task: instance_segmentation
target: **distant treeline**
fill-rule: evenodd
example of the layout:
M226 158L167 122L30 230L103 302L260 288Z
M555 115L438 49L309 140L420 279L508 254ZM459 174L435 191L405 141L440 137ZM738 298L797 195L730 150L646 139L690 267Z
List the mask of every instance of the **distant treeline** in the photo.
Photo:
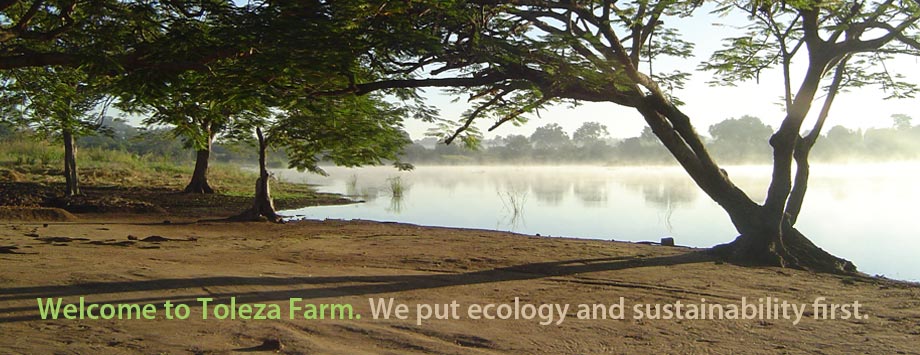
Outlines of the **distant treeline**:
M610 139L607 127L595 122L586 122L570 136L559 125L554 123L539 127L529 136L521 135L511 135L485 140L479 150L472 150L457 144L449 145L439 144L435 138L419 139L405 150L405 160L417 164L484 164L507 163L521 164L536 163L595 163L614 165L674 164L673 158L647 126L638 137ZM911 125L911 117L904 115L893 115L894 125L889 128L878 128L863 130L853 130L839 125L831 128L820 138L811 155L813 159L826 162L907 160L920 158L920 126ZM709 127L707 146L711 154L720 162L730 164L768 163L772 161L772 150L768 142L774 130L756 117L744 116L740 118L727 119Z
M418 140L404 149L403 161L419 164L469 164L590 163L613 165L674 164L673 158L647 126L638 137L611 139L607 127L595 122L586 122L570 136L555 122L537 128L530 136L512 135L485 140L478 150L468 149L459 144L445 145L432 138ZM856 130L837 125L831 128L821 138L811 154L814 160L829 162L858 161L883 161L920 159L920 125L911 125L911 117L904 115L894 115L893 127ZM117 119L107 119L99 134L79 138L78 144L82 147L123 151L142 156L160 156L183 162L195 162L195 152L169 128L141 129ZM774 130L756 117L744 116L723 121L709 127L708 149L719 162L731 164L754 163L770 163L773 154L767 141ZM212 157L215 161L254 165L258 160L257 152L251 143L237 141L225 142L218 141L213 147ZM286 156L283 150L270 154L269 165L274 168L286 167ZM0 124L0 138L19 134L14 128Z
M195 150L171 128L139 128L131 125L123 120L107 117L103 122L102 126L96 134L78 138L77 143L80 148L98 148L108 150L127 152L139 156L165 157L177 162L182 162L193 164L195 160ZM213 145L211 158L218 162L222 162L254 165L258 163L258 151L254 148L255 142L233 141L218 141ZM269 153L269 166L276 168L285 167L287 161L284 151ZM23 133L8 125L0 124L0 139Z

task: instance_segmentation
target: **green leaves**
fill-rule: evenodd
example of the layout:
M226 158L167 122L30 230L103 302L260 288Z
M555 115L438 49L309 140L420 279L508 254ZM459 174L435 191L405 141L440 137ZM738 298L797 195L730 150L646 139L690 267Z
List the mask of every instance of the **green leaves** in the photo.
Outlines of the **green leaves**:
M100 106L107 103L105 94L108 81L103 78L94 77L79 68L25 68L13 70L0 71L0 104L3 114L20 126L28 127L46 137L59 138L62 131L66 130L78 136L97 130L100 126L102 117Z
M895 72L890 72L885 62L891 59L889 55L876 54L860 55L849 61L842 86L847 87L860 88L873 86L878 87L887 94L886 99L896 99L915 98L919 89L916 83L909 82L903 74Z
M404 115L404 111L374 96L343 96L302 101L297 107L280 116L271 129L273 142L276 146L283 147L290 158L290 167L321 173L320 162L326 160L341 166L354 166L379 164L386 160L397 161L403 146L411 142L402 130L401 122Z
M734 86L738 83L751 80L759 80L761 73L775 66L780 58L777 54L779 46L769 38L755 35L756 31L749 31L748 35L723 39L723 49L713 53L709 61L702 63L698 69L714 71L715 78L708 83L711 85Z

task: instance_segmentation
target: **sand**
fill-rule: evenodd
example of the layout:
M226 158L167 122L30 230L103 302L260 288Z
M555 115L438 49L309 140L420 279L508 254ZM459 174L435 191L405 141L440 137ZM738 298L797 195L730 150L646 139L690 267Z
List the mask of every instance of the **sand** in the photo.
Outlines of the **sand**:
M52 221L56 222L69 221L74 221L78 218L69 212L59 208L32 207L0 206L0 221L36 221Z
M81 215L77 222L1 222L0 243L10 252L0 254L0 347L3 353L54 354L223 354L246 353L323 354L731 354L823 353L828 354L920 354L920 287L914 284L857 276L826 275L786 269L744 267L720 263L696 249L518 235L489 231L421 227L412 225L358 221L309 221L289 224L198 222L171 218L168 225L157 215ZM860 304L860 319L814 319L815 312L807 310L797 325L791 319L635 319L633 305L686 303L730 305L765 298L810 306L820 296L829 304ZM90 320L40 319L37 298L62 299L62 303L77 303L82 295L87 304L154 304L156 319ZM496 303L513 307L516 297L519 305L545 306L546 311L568 304L564 321L540 325L541 319L471 319L468 308ZM292 297L299 305L350 304L360 319L287 319ZM279 309L283 319L214 319L214 303L229 303L232 296L238 305ZM578 319L578 304L617 305L621 297L626 308L624 319ZM407 319L374 319L369 300L390 300L407 308ZM453 304L459 319L417 320L419 308ZM164 302L189 304L189 319L164 319ZM210 319L203 319L199 298L211 298Z

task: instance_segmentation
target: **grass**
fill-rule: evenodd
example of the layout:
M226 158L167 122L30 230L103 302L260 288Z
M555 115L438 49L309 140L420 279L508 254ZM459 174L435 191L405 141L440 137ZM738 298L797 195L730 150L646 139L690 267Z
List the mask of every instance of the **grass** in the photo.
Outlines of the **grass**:
M77 148L77 164L81 184L99 186L118 186L130 188L161 187L180 190L187 184L194 168L194 161L189 159L178 160L168 157L149 155L138 155L126 151L97 148ZM61 145L25 137L14 137L0 140L0 169L13 170L24 181L47 183L60 183L64 181L62 174L64 153ZM231 164L211 162L209 169L209 181L219 193L232 196L252 196L257 173ZM312 194L313 190L306 185L283 182L275 180L272 185L273 198L301 197L306 194Z
M407 190L408 186L402 181L401 177L395 176L396 177L391 177L387 179L388 187L388 191L390 191L391 195L396 198L401 198Z
M518 225L518 224L524 221L524 209L527 197L527 190L517 188L512 186L506 190L497 192L500 198L504 207L509 213L509 224L514 230Z

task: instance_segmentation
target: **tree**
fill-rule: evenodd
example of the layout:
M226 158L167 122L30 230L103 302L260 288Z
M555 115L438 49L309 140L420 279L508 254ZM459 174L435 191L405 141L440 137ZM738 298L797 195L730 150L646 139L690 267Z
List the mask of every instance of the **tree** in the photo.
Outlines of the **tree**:
M175 135L184 139L186 146L193 149L196 153L195 167L189 182L183 191L187 193L215 193L208 179L209 163L215 138L236 120L249 120L268 115L268 109L262 102L259 95L255 93L247 95L243 93L240 85L233 82L220 67L216 66L208 73L191 71L183 73L168 81L169 85L159 90L140 95L133 91L128 91L122 94L122 101L119 106L129 112L150 114L143 122L147 125L173 125Z
M606 126L596 122L585 122L572 134L572 141L578 148L576 152L581 160L594 161L607 161L611 151L606 141L609 137L609 133Z
M897 130L908 130L913 127L911 126L912 117L905 114L893 114L891 117L894 123L894 128Z
M61 141L64 147L63 173L66 184L66 196L80 195L79 178L76 160L76 137L93 132L101 128L105 107L98 112L94 111L101 105L106 106L111 102L106 99L102 82L79 69L55 68L26 68L0 72L0 100L3 104L0 108L3 114L13 118L20 126L27 126L44 136Z
M731 118L710 126L709 131L714 140L712 146L713 153L724 158L728 161L734 163L749 161L766 161L770 154L768 141L774 130L763 123L759 118L745 115L737 119Z
M127 150L132 139L138 136L139 132L138 128L128 124L124 119L106 116L100 119L102 123L99 131L95 134L82 137L75 142L80 146L87 147L95 147L112 150Z
M0 139L5 139L9 137L14 136L13 135L15 131L13 127L9 122L1 121L0 122Z
M433 114L422 107L416 111L406 104L396 105L386 102L377 94L364 93L360 95L339 88L379 77L385 72L398 75L378 58L388 58L416 42L411 36L419 34L408 26L410 17L427 16L420 12L414 16L406 15L404 5L381 3L371 7L364 1L343 0L332 2L254 2L247 6L239 17L228 21L238 23L231 36L240 36L242 42L254 44L251 51L242 56L218 60L216 68L205 74L218 76L204 81L216 84L203 86L206 94L219 103L213 107L226 108L229 103L236 105L227 112L233 114L254 107L264 107L258 114L234 115L232 119L225 119L227 135L238 138L257 137L260 171L252 207L238 217L245 219L279 220L272 203L269 185L270 176L265 161L267 149L283 148L287 155L290 167L322 174L320 162L327 161L346 166L378 164L386 160L398 161L398 154L409 140L402 130L402 118L411 115L428 120ZM393 91L394 98L416 103L417 95L408 91ZM221 44L229 40L217 39ZM402 169L410 166L397 164Z
M604 140L610 136L606 126L596 122L584 122L573 134L572 139L574 143L582 147L598 144L605 144Z
M562 127L555 123L552 123L538 128L530 135L530 140L535 149L548 150L552 151L561 149L570 143L570 140L567 134L563 131Z
M4 19L0 29L0 70L46 66L80 68L95 76L119 75L130 72L154 85L161 79L189 70L206 71L209 64L219 59L236 58L250 54L254 45L243 37L251 29L237 26L246 6L237 6L230 0L121 1L117 0L9 0L0 2L0 14Z
M857 132L840 125L835 125L828 130L821 145L816 146L814 153L817 158L833 160L848 156L851 157L859 153L863 153L864 148L862 143L863 139L861 132Z
M387 103L377 96L361 96L347 95L343 96L298 101L296 106L269 119L251 121L246 124L253 126L258 140L260 174L256 184L256 190L253 206L235 218L244 220L261 219L280 221L281 217L276 213L270 192L269 183L270 176L265 163L267 149L272 146L283 147L289 155L289 167L326 175L319 162L329 161L337 165L349 167L381 164L385 160L391 160L398 169L412 169L411 165L400 163L399 156L404 146L412 142L402 129L402 120L407 111Z
M557 102L586 101L608 102L634 108L696 184L724 209L740 234L734 242L713 249L731 261L793 267L832 272L850 272L855 266L818 248L795 228L807 188L809 171L808 157L823 128L833 102L842 86L881 85L898 98L912 95L916 87L884 72L880 63L893 55L920 55L916 24L920 16L917 2L886 1L867 3L805 1L727 1L719 3L718 13L745 13L753 23L743 36L726 39L726 49L716 52L701 68L714 71L721 84L755 79L766 69L777 66L783 73L786 116L768 141L773 149L773 176L764 204L757 203L738 188L711 156L692 122L668 89L681 87L688 73L661 73L639 65L661 55L689 57L692 44L680 40L678 30L666 27L663 17L688 16L701 4L697 1L642 1L623 3L606 0L588 1L497 1L479 0L463 4L458 12L470 19L465 27L441 31L444 50L399 60L407 67L442 66L460 74L453 77L428 77L397 81L391 80L353 85L353 92L393 86L413 87L434 86L465 87L479 114L464 116L461 127L470 126L472 121L488 116L497 119L493 128L507 122L520 122L521 115ZM823 86L827 91L813 127L802 135L803 123ZM806 67L801 76L793 75L793 59ZM499 102L508 96L519 99Z
M622 162L633 164L635 163L650 164L665 164L673 161L668 152L649 127L644 127L639 136L628 138L619 143L615 148L616 154Z
M173 123L191 146L199 148L195 171L186 192L213 192L207 180L207 164L211 143L224 120L214 117L227 113L212 109L215 102L203 103L188 95L181 97L177 90L189 90L189 86L170 85L182 81L180 77L191 70L210 73L215 69L215 63L235 60L253 54L255 36L251 35L254 25L245 22L255 10L251 5L238 6L227 0L186 0L154 2L103 0L96 1L42 0L13 0L0 3L0 14L6 19L0 27L0 41L4 48L0 53L0 69L31 68L77 68L93 77L108 77L116 82L109 89L126 101L140 98L155 106L153 110L158 113L147 123ZM208 109L189 107L209 103ZM170 92L174 95L163 100Z
M529 157L533 148L530 140L526 136L520 135L509 135L504 138L504 145L500 151L500 157L505 160L516 159L514 158L520 159Z

